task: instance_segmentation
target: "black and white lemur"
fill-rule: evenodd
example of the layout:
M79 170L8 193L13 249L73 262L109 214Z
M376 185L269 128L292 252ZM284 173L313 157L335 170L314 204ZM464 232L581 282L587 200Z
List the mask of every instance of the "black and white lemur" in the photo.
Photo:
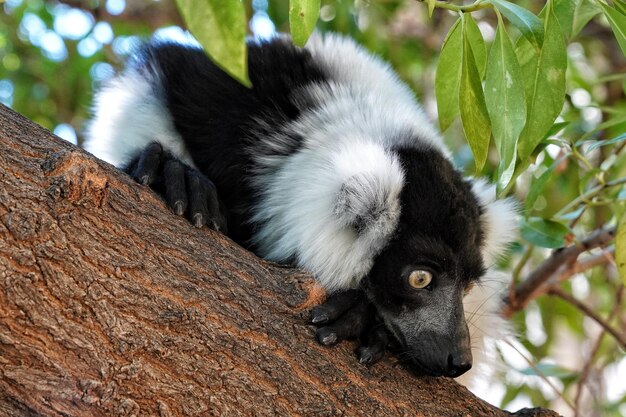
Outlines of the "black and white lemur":
M361 362L372 363L383 357L389 331L407 359L428 375L460 376L472 366L470 335L464 312L464 298L481 306L480 285L468 295L515 234L515 208L510 201L496 201L494 188L479 180L465 178L452 165L450 153L407 86L394 73L389 66L344 36L314 34L304 48L294 46L286 36L277 36L267 41L248 41L248 66L252 89L245 88L212 63L198 47L163 41L150 41L137 51L124 71L104 85L95 97L95 115L87 130L86 150L122 168L138 181L158 191L177 214L184 214L198 227L205 225L219 230L266 259L296 265L310 271L331 295L328 301L311 311L320 343L328 345L360 335L363 345L356 351Z

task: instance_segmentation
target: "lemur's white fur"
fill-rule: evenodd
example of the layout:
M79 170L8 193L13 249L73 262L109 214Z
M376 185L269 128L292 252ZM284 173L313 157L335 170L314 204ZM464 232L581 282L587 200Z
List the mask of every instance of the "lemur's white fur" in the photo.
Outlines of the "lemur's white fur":
M256 207L253 220L261 224L253 239L258 246L263 257L280 261L295 257L299 265L312 272L326 289L332 291L356 286L359 280L370 270L375 254L383 248L397 223L400 211L399 196L404 180L402 169L394 156L369 138L361 139L350 135L349 139L335 136L332 142L319 143L315 146L304 146L302 150L287 158L278 171L263 180L260 204ZM380 215L375 219L371 219L366 228L358 234L351 225L366 205L374 205L380 208ZM316 133L312 131L308 133L315 137Z
M480 376L489 378L494 366L491 356L485 346L490 342L504 340L514 334L510 324L499 313L503 304L502 296L510 283L510 276L503 272L490 268L485 275L463 300L465 315L471 336L472 344L472 355L475 366L468 372L455 380L472 389L473 383Z
M492 266L499 257L506 252L510 243L515 240L518 230L516 218L518 209L514 200L510 199L496 200L496 187L482 179L476 179L472 181L472 189L477 196L484 210L481 219L486 235L484 239L484 247L482 251L485 262L488 266Z
M406 84L400 80L389 64L372 54L349 38L331 33L324 34L314 33L309 40L305 47L320 64L330 73L337 84L334 88L344 88L343 97L348 100L337 104L334 95L337 91L330 97L324 89L309 91L318 96L321 103L332 97L333 101L332 106L347 105L352 111L345 112L347 117L349 112L360 116L351 127L358 125L369 130L373 140L383 140L387 146L434 146L447 156L451 155L439 134L425 114L415 98L414 94ZM410 135L389 135L401 127L414 132L416 137L420 138L419 142L403 142ZM337 109L330 107L324 110L332 113ZM382 109L384 117L380 115Z
M159 82L147 73L138 74L135 69L128 69L122 74L105 83L94 98L93 119L86 129L86 140L83 146L88 151L102 159L118 167L128 163L130 158L153 141L157 141L185 162L193 166L193 161L186 149L182 139L175 129L172 119L158 90Z

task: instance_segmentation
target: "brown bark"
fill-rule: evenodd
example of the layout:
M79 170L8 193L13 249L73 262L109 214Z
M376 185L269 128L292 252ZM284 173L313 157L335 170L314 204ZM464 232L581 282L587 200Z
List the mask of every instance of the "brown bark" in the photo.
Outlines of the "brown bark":
M370 368L358 364L348 342L331 349L315 344L312 327L306 323L307 307L322 298L307 274L262 261L218 233L196 229L169 211L157 196L108 165L61 140L8 109L0 106L0 415L20 416L191 415L335 415L500 416L511 415L480 400L452 380L443 378L416 378L395 365L392 357ZM517 415L551 416L556 414L545 410L521 410Z

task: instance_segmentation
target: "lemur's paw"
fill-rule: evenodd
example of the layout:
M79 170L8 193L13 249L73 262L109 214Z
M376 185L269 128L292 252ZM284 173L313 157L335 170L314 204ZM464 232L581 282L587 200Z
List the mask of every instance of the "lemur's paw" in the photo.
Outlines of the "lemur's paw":
M355 352L360 363L368 365L376 363L382 359L387 348L389 340L387 331L383 323L376 319L373 324L362 334L362 344Z
M313 308L311 314L311 322L321 327L316 330L316 337L319 343L326 346L334 345L344 340L360 338L364 344L356 350L357 357L361 363L371 364L380 360L384 354L388 339L384 326L376 321L374 308L361 290L348 290L330 296L326 302Z
M207 226L227 234L226 211L218 196L216 187L207 177L197 170L187 165L168 152L157 142L152 142L139 153L124 170L141 184L149 186L164 197L169 207L178 215L186 214L189 220L197 227Z

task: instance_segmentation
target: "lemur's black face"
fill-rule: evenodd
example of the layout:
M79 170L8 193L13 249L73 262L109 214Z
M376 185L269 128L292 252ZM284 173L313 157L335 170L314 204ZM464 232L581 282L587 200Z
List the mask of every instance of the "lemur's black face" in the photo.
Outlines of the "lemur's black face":
M363 281L363 287L390 331L395 336L409 359L426 373L436 376L442 375L456 377L470 369L472 362L470 338L462 303L463 296L485 272L481 252L483 236L480 224L481 209L467 182L452 167L449 162L435 153L407 151L401 154L406 175L406 184L401 194L402 212L396 236L377 257L370 273Z

